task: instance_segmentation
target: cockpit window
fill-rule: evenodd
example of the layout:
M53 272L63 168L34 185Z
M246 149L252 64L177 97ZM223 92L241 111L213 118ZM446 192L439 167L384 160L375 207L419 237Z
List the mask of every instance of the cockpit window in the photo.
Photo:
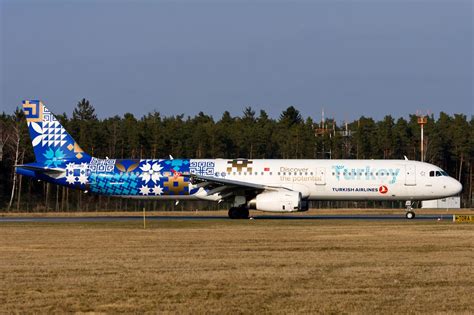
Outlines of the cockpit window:
M429 176L432 177L437 176L435 177L444 176L449 176L446 171L440 170L442 171L431 171L429 172Z

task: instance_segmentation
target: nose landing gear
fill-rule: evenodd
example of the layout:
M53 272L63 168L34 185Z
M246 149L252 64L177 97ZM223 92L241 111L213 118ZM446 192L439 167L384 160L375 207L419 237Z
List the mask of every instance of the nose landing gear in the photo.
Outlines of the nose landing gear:
M406 215L405 213L406 219L410 219L410 220L415 218L415 212L413 210L411 201L407 200L405 204L406 206Z

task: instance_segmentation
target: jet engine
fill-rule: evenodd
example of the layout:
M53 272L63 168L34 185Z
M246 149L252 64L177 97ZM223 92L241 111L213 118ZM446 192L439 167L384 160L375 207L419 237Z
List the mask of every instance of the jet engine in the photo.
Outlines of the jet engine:
M308 205L307 201L302 199L302 196L300 192L292 191L267 191L269 192L264 192L258 195L248 203L249 208L262 211L277 212L287 212L304 211L308 210Z

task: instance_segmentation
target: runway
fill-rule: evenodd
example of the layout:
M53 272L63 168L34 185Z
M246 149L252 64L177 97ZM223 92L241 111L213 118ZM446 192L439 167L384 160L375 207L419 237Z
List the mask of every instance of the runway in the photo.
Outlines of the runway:
M0 223L17 222L69 223L80 222L111 222L124 221L143 220L143 216L85 216L83 217L4 217L0 218ZM261 215L253 216L249 219L260 220L372 220L376 221L380 220L405 221L409 222L402 213L401 215L310 215L306 216L282 215ZM233 220L225 216L182 216L164 215L162 216L147 216L146 219L156 221L199 221L228 220ZM431 220L446 219L450 220L453 217L450 215L418 215L412 220L423 220L427 221Z

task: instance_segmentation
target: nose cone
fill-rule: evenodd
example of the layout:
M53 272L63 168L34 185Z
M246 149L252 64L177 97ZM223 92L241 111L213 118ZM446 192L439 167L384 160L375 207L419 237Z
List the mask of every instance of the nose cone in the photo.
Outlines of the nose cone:
M462 190L462 184L460 182L453 178L451 178L449 190L450 190L451 195L455 195L459 194Z

